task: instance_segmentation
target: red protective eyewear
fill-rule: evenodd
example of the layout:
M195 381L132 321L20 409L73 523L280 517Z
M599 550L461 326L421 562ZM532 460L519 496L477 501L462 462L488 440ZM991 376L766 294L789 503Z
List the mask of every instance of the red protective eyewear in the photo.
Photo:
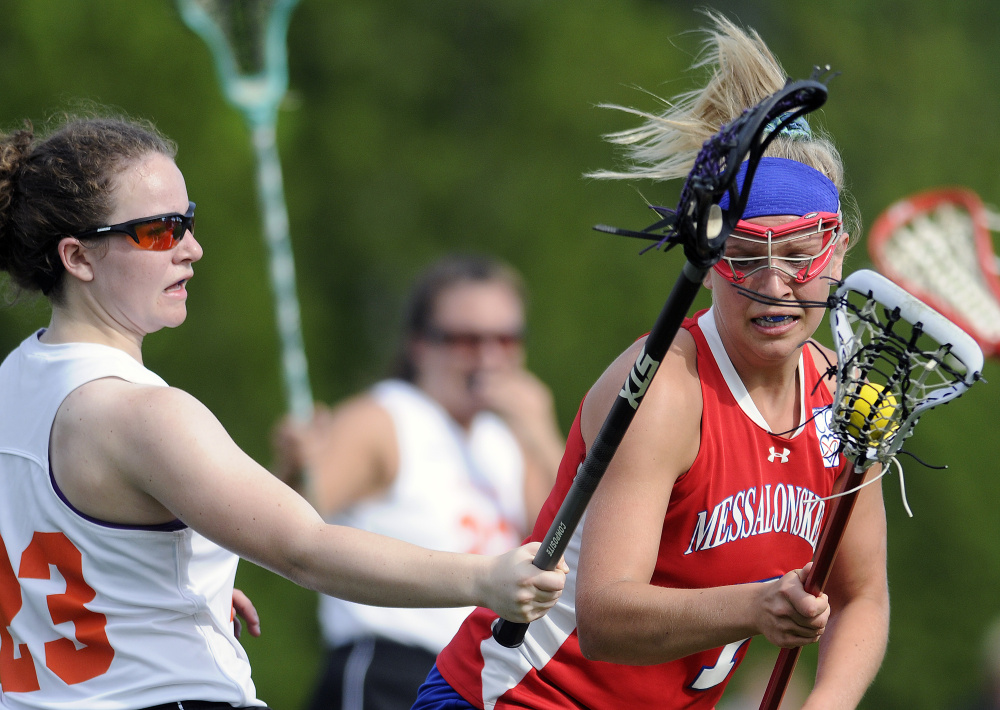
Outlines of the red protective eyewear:
M824 212L815 212L777 227L766 227L741 220L727 240L726 251L721 260L713 266L716 271L731 282L739 284L755 273L767 269L774 269L790 277L797 283L806 283L820 275L832 259L841 233L842 220L839 214Z
M494 344L503 349L509 350L521 346L524 340L524 333L520 331L510 332L498 332L494 333L463 331L447 331L430 327L423 337L430 342L439 344L462 351L474 351L488 344Z
M165 251L175 248L189 230L193 235L195 224L195 203L190 201L186 214L171 213L132 220L126 222L85 231L74 236L79 239L117 233L127 234L131 239L135 248L153 251Z

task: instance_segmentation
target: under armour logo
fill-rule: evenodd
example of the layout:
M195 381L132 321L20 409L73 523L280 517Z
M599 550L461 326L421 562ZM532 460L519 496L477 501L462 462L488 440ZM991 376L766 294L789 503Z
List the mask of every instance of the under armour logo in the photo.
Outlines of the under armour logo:
M770 453L768 457L768 462L774 462L778 458L780 463L787 463L789 458L790 450L784 447L781 452L776 451L775 447L771 446L769 449Z

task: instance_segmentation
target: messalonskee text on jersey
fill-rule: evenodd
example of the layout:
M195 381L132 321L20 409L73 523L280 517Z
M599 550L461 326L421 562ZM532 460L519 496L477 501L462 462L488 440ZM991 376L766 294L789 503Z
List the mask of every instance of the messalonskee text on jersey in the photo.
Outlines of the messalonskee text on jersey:
M815 549L820 532L826 503L810 489L778 483L749 488L727 497L715 505L711 511L705 510L698 514L689 546L685 554L715 548L733 541L767 533L786 533L803 538Z

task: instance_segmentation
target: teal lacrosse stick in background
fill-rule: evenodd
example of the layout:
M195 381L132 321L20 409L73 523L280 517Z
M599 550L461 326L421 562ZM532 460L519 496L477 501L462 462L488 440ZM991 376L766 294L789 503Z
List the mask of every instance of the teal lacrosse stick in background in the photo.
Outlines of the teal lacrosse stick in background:
M226 99L242 112L250 128L257 165L257 184L265 238L269 254L269 270L281 348L282 371L289 410L300 421L311 419L313 405L302 335L300 314L281 169L276 142L277 111L288 87L286 37L290 15L298 0L177 0L182 20L209 45Z

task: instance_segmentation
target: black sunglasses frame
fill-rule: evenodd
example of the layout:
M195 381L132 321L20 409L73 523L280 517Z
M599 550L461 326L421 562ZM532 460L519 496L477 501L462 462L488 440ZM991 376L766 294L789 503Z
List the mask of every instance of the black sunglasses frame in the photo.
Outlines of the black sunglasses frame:
M175 222L179 222L182 229L179 237L175 238L171 237L173 241L171 248L175 247L189 231L193 234L195 222L195 210L196 204L190 200L186 214L170 213L148 217L140 218L117 224L84 231L73 236L78 239L100 236L117 233L127 234L134 242L137 248L142 248L140 238L136 230L138 226L159 221L169 220Z

